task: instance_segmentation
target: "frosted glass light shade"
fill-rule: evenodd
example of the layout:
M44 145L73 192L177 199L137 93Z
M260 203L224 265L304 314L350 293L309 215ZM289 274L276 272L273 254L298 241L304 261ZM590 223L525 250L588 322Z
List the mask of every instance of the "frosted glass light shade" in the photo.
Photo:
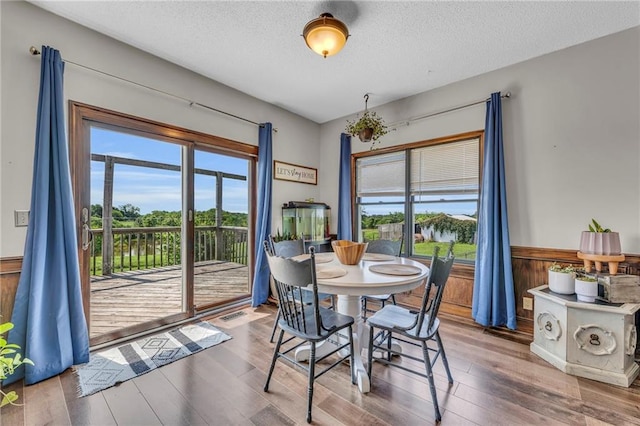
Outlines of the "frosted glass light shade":
M348 36L348 30L345 24L338 20L328 13L324 13L319 17L307 23L303 31L303 36L308 47L317 53L325 57L334 55L340 51L346 43Z

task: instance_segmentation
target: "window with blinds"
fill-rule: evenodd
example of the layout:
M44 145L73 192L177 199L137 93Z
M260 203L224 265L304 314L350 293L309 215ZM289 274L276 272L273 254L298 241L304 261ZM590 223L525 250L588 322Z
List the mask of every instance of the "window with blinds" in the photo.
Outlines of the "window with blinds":
M405 192L405 151L368 157L357 160L357 174L358 178L356 183L357 193L357 197L403 196Z
M470 133L400 146L395 151L378 154L365 153L356 159L355 183L356 195L356 234L361 242L380 238L389 239L405 238L404 253L411 256L432 256L433 246L440 244L444 247L452 239L456 242L454 249L458 261L474 261L476 246L477 213L480 190L480 159L483 131Z
M411 174L410 191L412 195L455 194L477 194L479 185L479 138L468 140L441 144L410 150L410 164Z

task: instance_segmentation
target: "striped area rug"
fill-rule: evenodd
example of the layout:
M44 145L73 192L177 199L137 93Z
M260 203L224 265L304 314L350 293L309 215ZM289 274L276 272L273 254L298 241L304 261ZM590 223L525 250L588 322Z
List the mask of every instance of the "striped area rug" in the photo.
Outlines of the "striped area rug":
M80 396L86 396L100 391L148 372L154 369L210 347L231 339L229 335L207 322L199 322L181 328L141 339L115 348L92 354L88 363L75 368L75 373L79 381L78 387Z

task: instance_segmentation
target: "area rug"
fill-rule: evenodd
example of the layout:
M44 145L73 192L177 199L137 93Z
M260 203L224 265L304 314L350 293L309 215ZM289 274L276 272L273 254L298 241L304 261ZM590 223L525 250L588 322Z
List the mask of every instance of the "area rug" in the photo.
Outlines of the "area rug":
M199 322L181 328L141 339L131 343L92 354L88 363L74 368L79 381L78 388L80 396L87 396L153 370L157 368L225 341L232 337L207 322Z

